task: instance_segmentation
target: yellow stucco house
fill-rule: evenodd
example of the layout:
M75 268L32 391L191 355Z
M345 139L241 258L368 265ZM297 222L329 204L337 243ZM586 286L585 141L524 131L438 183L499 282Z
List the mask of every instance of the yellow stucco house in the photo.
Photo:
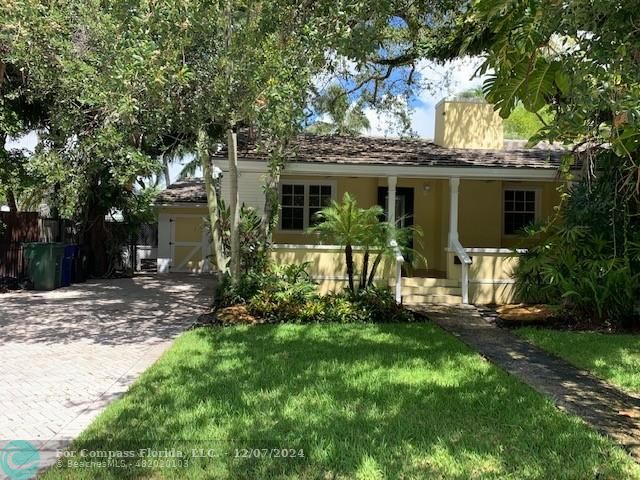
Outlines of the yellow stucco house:
M524 142L504 141L501 119L489 104L475 99L450 99L437 104L434 141L304 135L298 138L281 180L280 191L282 209L279 224L273 235L275 245L272 254L277 263L312 262L312 272L323 291L339 288L346 282L344 260L339 246L319 244L318 237L306 231L313 221L313 214L331 199L340 199L345 192L351 192L363 208L378 204L384 207L389 221L420 227L424 235L413 244L427 261L410 267L400 265L402 258L387 262L379 280L394 287L398 298L405 302L488 303L507 303L513 298L512 269L516 260L513 249L518 242L517 233L523 226L550 217L559 201L557 169L564 151L548 147L525 149ZM203 218L206 214L206 196L201 179L191 179L173 184L160 195L157 204L159 222L158 255L158 272L205 272L210 267L207 258L209 247L203 227ZM265 204L262 186L267 164L249 144L239 150L239 187L241 201L261 211ZM222 155L218 164L224 173L228 169ZM223 176L222 196L229 197Z

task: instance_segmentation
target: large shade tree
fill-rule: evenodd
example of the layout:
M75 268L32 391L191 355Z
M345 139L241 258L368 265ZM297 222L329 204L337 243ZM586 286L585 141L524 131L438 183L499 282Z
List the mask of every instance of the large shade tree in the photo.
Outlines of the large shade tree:
M30 178L37 172L43 172L43 184L53 194L48 201L64 215L77 221L80 241L93 252L91 270L96 275L107 273L106 252L108 239L104 216L114 209L120 210L129 222L140 214L140 207L149 207L148 196L135 194L134 185L140 176L148 176L156 171L155 155L166 141L165 134L171 132L171 118L165 99L172 93L167 89L180 84L178 66L161 60L169 55L159 49L142 18L129 14L121 2L59 2L46 5L36 1L25 0L18 2L9 2L0 7L2 63L7 71L14 69L20 72L23 96L31 104L44 103L47 108L45 121L30 126L39 128L41 142L30 161Z
M217 269L227 269L226 259L222 258L219 237L218 201L212 180L212 157L219 143L229 144L231 178L235 179L235 131L246 127L255 130L260 149L270 158L270 171L265 186L267 205L263 218L265 243L277 212L277 184L288 153L289 141L303 125L305 105L317 74L349 75L349 94L361 90L369 103L386 103L419 81L415 68L420 58L442 58L453 27L464 14L466 2L460 0L367 2L346 0L291 2L280 0L204 2L197 0L72 1L47 4L34 0L11 0L0 6L1 63L25 73L29 101L47 100L48 112L35 165L56 175L49 175L61 211L79 220L86 243L99 250L104 239L103 216L115 207L127 214L138 204L134 186L139 178L157 173L163 165L157 160L179 147L196 152L205 174ZM238 206L235 181L231 181L235 213ZM339 70L345 58L351 67L347 73ZM231 244L237 259L237 234Z
M459 13L460 2L421 3L423 11L405 2L392 2L373 5L367 2L325 1L294 3L283 1L228 1L215 4L193 2L199 7L180 9L177 22L186 26L172 38L182 45L181 62L191 78L182 95L182 118L197 140L197 157L203 170L207 192L215 262L219 271L226 271L228 259L223 258L219 228L219 202L212 177L211 154L217 142L227 144L231 201L231 272L238 272L238 217L236 131L244 127L254 131L258 147L270 159L265 191L267 200L263 220L265 245L269 240L269 233L277 212L277 184L287 156L289 143L303 123L305 106L317 74L336 73L337 59L347 58L355 65L351 75L351 92L362 91L368 102L388 104L401 85L407 85L416 80L413 70L416 60L403 56L402 49L420 42L425 53L429 42L437 43L434 31L449 21L452 12ZM404 72L391 79L391 71ZM433 44L430 51L434 55L437 50Z
M465 51L484 53L486 60L482 70L490 73L484 89L488 99L494 103L502 116L506 118L521 104L530 112L536 113L546 107L554 116L541 119L542 127L535 140L558 141L590 154L584 156L588 168L604 151L617 157L621 176L620 193L627 199L637 199L640 192L640 109L640 38L637 34L634 3L611 0L599 2L583 0L564 2L548 0L520 0L505 2L494 0L477 0L461 29Z

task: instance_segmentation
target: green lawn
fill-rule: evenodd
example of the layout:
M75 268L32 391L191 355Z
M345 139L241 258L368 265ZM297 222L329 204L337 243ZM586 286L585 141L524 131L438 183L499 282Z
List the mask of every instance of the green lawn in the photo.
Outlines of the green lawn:
M140 378L125 397L111 405L77 440L71 450L134 450L150 447L157 449L211 449L215 458L190 458L188 467L180 469L140 466L126 471L118 468L53 468L44 478L152 478L273 479L492 478L533 479L640 478L640 468L620 449L576 419L558 411L550 402L493 366L432 324L359 325L291 325L195 330L182 335L167 354ZM289 448L304 451L304 458L236 458L236 448Z
M556 354L582 369L589 370L595 375L625 390L640 393L640 335L622 334L611 334L588 332L572 332L530 328L523 328L516 330L519 335L546 350Z

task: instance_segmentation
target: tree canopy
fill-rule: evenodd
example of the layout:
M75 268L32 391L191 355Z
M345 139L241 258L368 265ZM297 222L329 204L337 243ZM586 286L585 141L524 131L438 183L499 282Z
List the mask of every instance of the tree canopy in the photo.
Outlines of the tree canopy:
M302 128L318 75L337 79L342 90L325 92L333 101L317 105L335 117L330 132L352 134L366 127L365 107L395 108L423 82L417 67L426 59L443 60L470 53L485 55L486 62L480 72L489 76L483 92L505 118L522 116L526 136L542 124L534 140L558 141L588 150L587 163L604 151L619 159L620 193L637 201L640 182L638 151L640 144L639 78L640 49L632 4L614 1L490 0L391 0L373 3L362 0L322 0L295 2L280 0L226 0L221 2L153 0L74 0L45 3L35 0L7 0L0 7L0 141L37 128L41 141L33 157L0 149L0 189L7 199L39 189L64 216L77 219L82 231L96 243L101 237L100 220L115 207L131 218L140 218L139 206L153 197L142 180L163 171L163 159L179 149L196 154L202 166L209 168L212 154L227 132L245 128L252 133L271 162L265 186L268 201L262 223L272 225L277 211L276 189L291 137ZM529 122L533 114L541 123ZM358 98L354 106L346 100Z
M547 107L553 116L545 121L536 139L545 139L590 149L592 153L606 150L618 156L627 178L627 187L638 189L640 174L638 155L640 140L640 41L635 20L636 6L631 2L578 0L570 2L557 2L550 0L519 0L506 3L498 0L477 0L459 33L465 37L463 52L484 52L486 61L481 71L489 76L484 88L488 100L494 103L503 117L507 118L520 102L532 114Z
M450 26L459 21L466 7L462 0L369 2L324 0L297 2L278 0L228 0L221 2L150 0L117 1L75 0L45 4L37 0L10 0L0 5L0 133L3 140L37 128L40 138L36 154L28 158L16 152L0 151L2 166L1 190L8 199L29 189L32 181L61 215L77 220L82 236L98 250L104 237L104 216L116 208L128 219L141 218L139 208L153 197L141 180L166 170L166 158L176 151L198 152L201 165L209 167L215 144L224 142L223 132L245 127L258 132L259 145L271 159L266 187L268 211L263 218L265 225L272 224L276 212L274 195L289 140L302 126L314 79L319 73L347 80L348 88L371 104L392 105L395 97L420 82L415 67L420 58L441 56Z
M352 102L349 98L344 87L338 84L332 84L320 95L314 100L315 108L316 120L306 129L312 133L322 134L326 135L330 134L342 136L356 136L361 134L370 128L370 124L363 107L363 103L362 98Z

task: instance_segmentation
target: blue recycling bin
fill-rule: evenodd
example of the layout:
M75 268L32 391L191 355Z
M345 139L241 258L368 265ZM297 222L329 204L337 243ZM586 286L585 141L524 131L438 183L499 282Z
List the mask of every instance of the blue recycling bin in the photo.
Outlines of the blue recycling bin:
M78 265L80 254L80 246L76 244L68 245L72 248L73 252L72 251L73 256L71 264L71 283L76 283L82 281L78 272Z
M70 286L73 276L73 261L76 251L76 246L74 245L68 244L64 246L64 252L61 271L61 286Z

